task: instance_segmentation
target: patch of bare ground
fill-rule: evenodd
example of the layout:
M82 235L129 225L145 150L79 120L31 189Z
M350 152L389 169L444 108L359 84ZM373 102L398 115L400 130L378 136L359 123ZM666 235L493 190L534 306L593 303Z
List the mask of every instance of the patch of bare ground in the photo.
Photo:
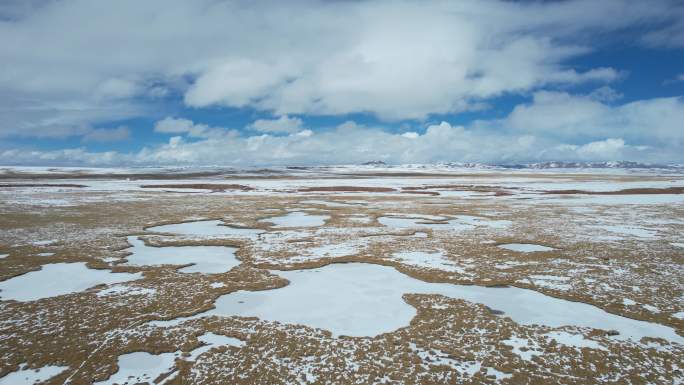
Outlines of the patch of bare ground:
M424 195L439 196L440 194L441 193L434 191L427 191L409 190L402 190L401 193L410 194L417 194Z
M508 190L517 190L514 188L510 188L505 189L495 186L469 185L441 184L443 185L433 185L411 186L402 187L402 190L407 191L430 190L462 191L466 191L484 193L492 193L496 196L504 196L513 195L513 192Z
M299 192L309 193L314 192L395 192L396 189L388 187L378 187L356 186L321 186L317 187L311 187L303 188L296 190Z
M0 188L20 188L43 187L72 188L83 188L88 186L77 184L57 184L35 183L13 183L11 184L0 184Z
M168 184L146 185L141 185L141 188L158 189L189 189L210 190L213 192L218 192L233 191L237 190L242 191L250 191L254 189L248 186L236 184L204 184L198 183L196 184Z
M546 194L556 194L569 195L573 194L586 195L619 195L664 194L684 194L684 187L670 187L668 188L638 188L624 189L613 191L596 191L574 190L548 190L542 191Z

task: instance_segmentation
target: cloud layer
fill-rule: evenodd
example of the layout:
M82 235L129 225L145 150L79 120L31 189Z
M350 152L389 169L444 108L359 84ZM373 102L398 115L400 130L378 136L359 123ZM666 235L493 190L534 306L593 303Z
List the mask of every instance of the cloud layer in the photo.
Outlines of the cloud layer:
M176 165L180 164L249 166L254 165L343 164L380 160L391 163L475 162L502 163L565 160L600 161L611 160L638 160L657 163L684 162L684 142L681 131L681 123L684 119L684 100L677 98L661 98L612 106L595 98L595 93L584 96L573 96L566 93L545 91L535 94L532 102L515 108L507 117L497 120L477 121L467 126L455 126L447 122L428 125L423 132L392 132L381 127L367 127L350 121L338 126L314 131L304 127L301 121L288 118L256 121L249 126L265 133L241 134L236 130L199 124L186 119L168 117L157 122L154 130L173 135L166 144L146 148L136 153L90 153L83 149L40 152L14 150L0 151L0 163L117 165L133 164ZM587 138L581 142L574 140L578 135Z
M634 157L644 160L682 159L682 98L658 98L617 104L622 96L607 85L628 76L619 66L573 67L567 63L598 48L597 38L630 29L639 45L662 48L679 47L684 39L684 6L675 1L573 0L556 2L481 0L445 1L271 1L167 0L94 2L89 0L33 1L5 1L0 9L0 139L80 137L82 143L118 141L136 136L128 128L110 122L143 116L159 119L152 129L159 134L175 135L167 144L132 153L91 153L84 149L49 151L6 150L0 153L0 161L105 164L179 163L258 164L279 163L344 163L379 159L395 162L544 160L549 159L596 159ZM446 123L427 125L415 132L395 132L408 119L415 128L433 117L485 109L493 98L508 95L533 95L531 102L518 105L505 118L480 121L461 127ZM188 109L235 107L254 112L254 121L245 127L215 127L170 114L162 107L168 99L181 100ZM308 127L307 116L359 114L378 116L381 127L367 127L351 122L338 127ZM587 95L570 94L567 89L578 84L598 89Z
M584 82L609 82L621 76L618 68L567 68L563 62L593 49L587 35L616 31L629 26L658 23L664 27L653 32L671 36L677 32L679 8L669 1L631 2L624 0L548 2L507 2L491 0L440 1L360 2L297 1L293 2L247 2L163 0L94 3L87 0L65 0L61 1L12 2L0 9L6 20L0 19L0 99L4 113L0 125L0 135L7 136L21 131L26 135L49 136L56 125L64 135L69 127L96 125L104 120L145 114L140 102L179 93L191 107L223 106L246 107L283 114L335 114L370 112L386 119L424 118L429 114L458 112L480 107L483 100L498 95L523 92L550 84L574 84Z

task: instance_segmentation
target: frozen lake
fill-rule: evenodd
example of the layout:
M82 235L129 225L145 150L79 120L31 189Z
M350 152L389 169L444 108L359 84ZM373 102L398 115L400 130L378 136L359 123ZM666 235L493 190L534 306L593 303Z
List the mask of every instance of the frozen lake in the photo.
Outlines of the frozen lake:
M41 270L29 272L25 274L0 282L0 296L1 300L34 301L40 299L78 292L102 284L109 284L136 280L142 278L142 273L113 273L109 270L89 269L83 261L75 263L58 263L42 265Z
M191 266L183 267L179 271L185 273L206 273L206 274L226 272L241 263L234 255L238 248L221 246L182 246L156 247L146 246L142 240L135 236L128 236L127 241L133 246L126 250L133 253L126 257L127 261L126 265L139 266L180 265L192 264Z
M643 337L658 337L684 344L684 339L671 328L658 324L635 320L611 314L591 305L554 298L532 290L509 287L505 288L427 283L407 276L390 267L361 263L333 264L319 269L272 272L289 280L289 285L279 289L260 291L240 291L219 297L215 303L216 308L192 317L196 318L214 315L225 316L255 316L265 320L304 325L329 330L335 335L362 336L373 336L407 326L416 314L416 310L401 299L405 293L439 294L485 305L493 309L502 311L516 322L526 325L536 324L554 327L569 325L607 330L617 330L620 334L614 338L638 341ZM177 324L188 318L181 318L170 321L154 321L155 325L161 326Z

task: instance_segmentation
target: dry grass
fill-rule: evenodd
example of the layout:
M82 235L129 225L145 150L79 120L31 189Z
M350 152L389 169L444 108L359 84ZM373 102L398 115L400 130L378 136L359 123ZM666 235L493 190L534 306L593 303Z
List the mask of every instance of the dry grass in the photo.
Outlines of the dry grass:
M237 190L242 191L250 191L254 189L246 185L232 184L204 184L198 183L196 184L168 184L146 185L141 185L142 188L157 189L190 189L211 190L212 192L216 192L233 191Z
M635 188L612 191L596 191L574 190L547 190L543 192L546 194L556 194L569 195L573 194L586 195L626 195L649 194L680 194L684 193L684 187L670 187L668 188Z

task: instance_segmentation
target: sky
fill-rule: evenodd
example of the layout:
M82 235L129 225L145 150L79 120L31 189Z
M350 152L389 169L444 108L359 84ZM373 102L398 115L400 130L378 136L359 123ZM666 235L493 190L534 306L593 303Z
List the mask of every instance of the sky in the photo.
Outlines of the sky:
M377 160L392 164L453 162L520 163L551 161L636 161L650 163L684 163L684 2L675 0L600 0L532 1L472 0L446 1L361 1L89 0L4 0L0 2L0 165L109 166L220 165L233 166L354 164Z

